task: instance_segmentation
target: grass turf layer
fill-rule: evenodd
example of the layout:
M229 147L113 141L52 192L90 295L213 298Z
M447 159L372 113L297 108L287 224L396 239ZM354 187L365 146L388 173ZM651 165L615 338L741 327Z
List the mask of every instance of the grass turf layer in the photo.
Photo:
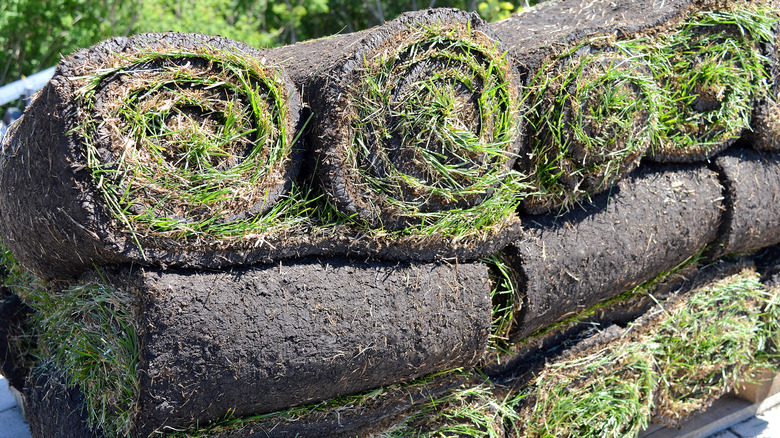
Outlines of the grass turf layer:
M77 78L81 85L74 98L82 110L82 121L74 130L83 140L87 167L108 208L132 233L179 239L186 239L204 235L213 237L238 236L261 229L278 219L272 215L258 219L258 215L269 210L290 186L298 167L293 152L297 115L290 114L286 103L290 97L281 70L233 50L204 45L198 50L179 49L175 46L140 48L137 53L126 54L108 65L97 65L85 76Z
M318 174L326 191L339 211L359 224L407 234L456 236L488 230L501 225L514 214L515 194L520 187L518 174L511 170L519 149L518 85L515 73L500 44L484 22L475 15L455 10L430 10L406 14L372 32L334 73L337 78L312 103L317 119L314 125L316 146L321 152Z
M657 87L643 57L624 50L607 49L585 44L555 57L538 71L532 81L528 97L533 104L529 114L529 128L537 133L529 137L529 158L523 162L532 176L533 190L523 201L524 210L533 214L545 213L559 207L569 207L588 196L610 188L618 179L639 165L639 158L645 153L656 130Z
M589 340L590 347L573 351L567 357L547 364L525 384L519 387L469 387L433 401L386 436L441 436L460 432L467 436L493 437L508 434L531 437L619 437L634 436L647 425L651 417L673 424L706 407L718 397L734 387L738 379L764 369L776 369L777 361L773 344L779 335L780 297L776 289L769 290L759 283L757 274L748 271L696 290L677 301L660 303L643 318L623 329L610 330Z
M774 41L774 27L777 22L777 14L768 8L744 6L716 11L705 11L694 14L672 33L620 43L625 47L648 56L650 65L662 91L660 105L659 130L653 142L650 157L658 161L694 161L709 157L731 144L749 129L755 103L765 98L769 88L769 71L772 62L763 51L764 45Z
M2 260L9 273L2 283L29 308L22 341L16 343L17 347L25 347L25 351L17 352L16 360L25 362L25 372L36 376L41 370L54 367L63 370L64 385L78 389L83 395L87 423L104 430L116 431L116 436L124 436L131 430L138 390L136 367L140 349L136 326L134 297L120 289L111 287L101 282L99 278L62 289L44 282L21 269L6 249Z

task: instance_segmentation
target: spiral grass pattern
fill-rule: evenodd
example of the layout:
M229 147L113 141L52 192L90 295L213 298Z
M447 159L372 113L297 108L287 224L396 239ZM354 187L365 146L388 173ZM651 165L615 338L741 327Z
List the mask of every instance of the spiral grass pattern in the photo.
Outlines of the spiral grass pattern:
M87 77L77 96L85 110L78 131L85 145L86 164L111 213L135 234L178 239L206 236L219 238L243 234L270 219L259 216L273 207L281 195L288 191L299 167L294 149L298 114L289 110L290 88L279 69L230 49L217 49L204 44L200 47L178 48L141 47L137 52L122 58L121 63Z
M474 18L460 12L452 22L416 21L400 24L400 30L358 54L346 73L348 123L338 141L326 146L325 154L337 158L324 162L323 181L339 211L370 228L406 232L433 232L444 235L456 235L491 228L514 213L517 179L512 167L520 147L518 124L518 91L511 66L497 42L482 29L471 28Z
M585 45L558 57L540 70L534 79L530 94L535 105L529 113L530 125L538 134L530 138L529 156L526 163L535 190L523 200L523 208L532 214L549 212L557 208L569 206L589 195L607 189L624 174L636 168L642 155L649 146L655 129L656 91L653 80L642 57L627 52L597 48L591 45Z
M760 45L774 40L773 27L776 21L774 13L759 9L745 9L701 12L691 17L678 31L654 40L639 40L637 48L650 57L656 79L663 91L660 112L660 129L651 149L650 158L662 162L688 162L706 158L726 148L740 137L750 126L754 103L765 96L767 89L769 60L762 52Z

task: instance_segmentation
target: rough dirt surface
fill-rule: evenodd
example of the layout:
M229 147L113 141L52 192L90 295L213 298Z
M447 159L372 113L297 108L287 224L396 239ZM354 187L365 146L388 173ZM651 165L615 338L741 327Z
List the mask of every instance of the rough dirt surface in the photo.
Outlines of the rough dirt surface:
M598 0L570 0L544 2L525 12L513 15L506 19L490 25L506 45L516 62L532 75L550 56L575 45L585 38L604 36L623 39L657 32L668 28L678 23L692 11L718 2L695 0L624 0L620 1Z
M142 437L165 426L181 427L222 418L229 411L237 417L325 400L411 379L443 369L474 366L486 347L491 318L487 268L482 264L439 265L427 264L366 263L343 259L313 260L222 272L160 271L135 270L132 274L117 275L110 281L120 287L128 285L141 300L138 325L141 329L142 353L139 410L134 424Z
M657 167L645 166L617 185L611 192L596 198L592 204L560 217L553 215L524 219L527 236L517 241L504 251L513 268L522 273L525 281L525 295L517 329L510 337L517 340L568 315L574 314L603 300L617 295L678 265L704 248L706 244L714 240L721 221L722 189L716 174L702 165Z
M734 148L712 160L715 166L721 173L728 197L726 199L730 207L726 211L723 227L719 233L716 249L718 254L741 253L767 246L780 242L780 210L776 207L780 201L780 154L767 152L760 153L750 149Z
M32 438L102 438L106 436L100 431L96 431L89 427L84 406L84 395L75 387L68 387L66 376L51 367L44 367L29 376L24 392L26 397L25 410L26 418L30 426Z
M324 436L336 438L366 436L383 431L413 413L421 405L460 387L479 384L484 380L469 375L444 374L422 382L385 388L379 394L367 397L356 402L330 406L321 406L317 409L303 409L297 412L227 427L211 428L206 436L213 438L293 438L307 436ZM62 382L59 372L51 367L39 372L35 380L25 389L28 399L37 405L43 400L43 412L52 413L65 412L69 415L42 415L37 406L27 407L33 410L37 424L32 428L34 438L49 438L54 436L66 438L101 438L106 436L104 430L88 428L85 410L78 408L84 399L77 387L68 388ZM66 435L61 435L60 430L67 431Z

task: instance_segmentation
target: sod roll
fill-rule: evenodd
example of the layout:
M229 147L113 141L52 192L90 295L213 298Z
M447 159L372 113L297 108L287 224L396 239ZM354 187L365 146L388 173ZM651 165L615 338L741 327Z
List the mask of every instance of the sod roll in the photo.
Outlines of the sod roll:
M772 245L780 242L780 212L777 207L778 199L780 195L780 156L776 153L767 152L763 153L743 148L734 148L714 159L715 165L721 174L727 195L725 202L727 207L723 225L714 248L715 254L741 253Z
M650 421L677 428L694 415L705 410L717 399L735 388L741 380L755 372L774 370L772 347L767 346L778 332L776 300L777 292L762 285L755 271L745 271L718 281L714 281L674 299L657 303L642 316L625 327L614 325L593 335L576 343L557 358L550 358L542 368L521 377L514 391L504 397L515 402L516 418L506 418L505 423L527 437L580 437L585 436L614 437L635 436L647 427Z
M774 39L764 43L763 52L771 59L771 64L767 70L770 80L769 93L762 102L757 103L752 128L752 132L749 136L753 148L764 151L780 151L780 85L779 81L780 75L780 47L778 47L778 37L780 33L780 27L775 25Z
M647 157L659 162L691 162L707 159L734 143L750 127L756 101L763 100L769 90L769 60L764 56L763 45L773 41L776 13L764 8L737 4L729 8L692 14L680 27L648 44L639 42L640 50L647 52L657 80L663 91L662 96L659 133Z
M780 103L776 102L777 97L769 99L756 109L756 112L753 125L753 131L749 137L751 146L757 150L762 151L772 151L770 152L780 151Z
M381 433L415 413L417 408L461 386L480 384L481 379L463 374L446 373L425 378L409 384L391 386L350 397L326 401L312 409L313 405L299 409L284 410L268 415L230 418L212 423L193 425L179 430L175 436L191 436L217 438L293 438L305 436L319 436L351 438ZM36 373L25 388L27 417L34 438L67 437L109 437L103 429L90 427L87 412L83 409L84 397L78 386L69 386L61 371L48 364L36 367Z
M487 267L480 263L459 265L371 263L342 259L324 261L308 260L221 272L132 269L87 274L76 284L60 292L41 291L30 299L45 329L41 347L84 392L90 421L106 430L146 437L154 431L193 426L232 416L240 417L314 403L416 378L450 368L474 366L486 347L492 319ZM96 355L81 352L110 352Z
M311 142L317 159L317 177L329 198L341 214L370 229L430 235L453 235L502 227L514 214L514 194L520 182L512 169L521 144L519 124L519 83L513 66L505 56L503 47L487 25L478 15L453 9L434 9L402 14L399 18L366 32L296 45L274 54L277 59L303 59L302 67L313 65L304 94L313 111ZM299 72L301 66L288 68Z
M729 5L700 1L649 1L585 1L547 2L494 24L494 29L527 79L530 89L528 106L529 134L528 159L519 161L532 186L521 206L527 214L541 214L572 205L591 195L607 189L638 164L639 156L646 153L658 162L691 162L703 160L729 146L749 128L754 102L766 93L768 77L764 46L774 39L772 28L777 15L763 2L735 2Z
M649 146L654 132L655 120L651 119L655 103L652 93L655 86L652 75L641 57L619 50L599 48L588 45L558 56L549 71L545 70L542 77L537 76L531 86L534 91L531 98L537 103L531 113L529 127L537 132L529 138L531 152L527 158L527 169L538 186L523 202L524 211L534 214L547 213L563 205L569 206L589 195L607 190L618 180L638 166L640 158Z
M531 187L522 204L523 212L530 214L544 214L582 201L591 195L606 190L638 165L640 156L645 153L655 132L657 88L644 56L614 45L616 37L624 38L661 30L681 20L689 10L696 7L694 1L676 1L664 2L651 0L635 2L552 1L543 3L492 25L496 33L508 48L512 58L524 73L529 87L528 118L528 158L519 161L522 171L528 175Z
M523 279L521 289L523 301L515 317L516 323L509 341L515 341L539 329L553 324L566 316L587 308L602 300L613 297L676 266L700 251L716 237L721 219L723 190L716 173L701 165L658 168L647 166L620 183L609 193L598 197L593 203L562 216L550 215L524 220L527 236L518 240L506 249L504 254L509 264Z
M281 69L266 62L261 51L228 39L191 34L164 33L112 39L62 60L55 74L4 141L0 172L3 240L24 267L44 278L63 278L95 263L134 261L167 265L220 264L222 254L274 217L277 201L289 190L300 166L300 151L295 141L299 127L300 99Z

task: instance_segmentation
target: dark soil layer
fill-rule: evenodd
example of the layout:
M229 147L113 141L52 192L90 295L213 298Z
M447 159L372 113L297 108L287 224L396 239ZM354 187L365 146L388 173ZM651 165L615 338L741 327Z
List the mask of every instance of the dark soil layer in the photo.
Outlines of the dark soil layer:
M32 438L102 438L106 436L101 431L90 428L84 406L84 395L76 388L67 386L67 380L64 375L49 365L38 369L29 376L24 392L26 398L25 409L26 419L30 426Z
M216 438L284 438L324 436L331 437L347 437L366 436L381 432L415 412L416 408L461 386L478 384L480 380L472 376L446 374L428 379L424 382L385 388L378 393L340 403L304 408L298 411L283 411L262 419L246 418L232 425L223 424L201 425L200 429L188 429L194 434ZM88 425L83 407L83 396L77 387L67 387L58 371L47 368L37 371L34 379L26 389L30 426L35 438L64 437L105 437L104 431L91 429Z
M421 265L358 262L336 259L329 262L307 261L219 273L141 270L108 276L116 287L128 287L140 298L141 355L139 408L135 423L140 437L165 427L185 427L222 418L227 412L240 417L328 399L415 378L447 368L474 366L486 347L491 317L487 268L483 264Z
M20 298L15 295L6 287L0 287L0 371L14 388L21 391L24 386L25 380L30 370L25 366L25 360L31 358L20 357L24 352L20 351L20 342L26 341L18 338L23 335L22 328L32 310L22 302Z
M714 159L714 164L722 176L726 188L728 209L714 249L716 255L745 252L775 244L780 242L780 211L777 206L780 201L780 154L767 152L763 153L748 149L734 148Z
M505 250L507 258L515 269L523 274L525 281L525 296L514 333L510 334L510 341L516 341L535 331L608 298L613 297L676 266L697 253L715 239L721 219L722 203L722 188L715 173L702 165L658 168L647 166L620 183L609 193L596 198L592 204L560 217L550 215L523 220L528 234Z
M775 28L775 39L774 44L767 44L763 47L763 51L772 61L768 69L771 87L768 98L757 103L755 109L752 126L752 132L748 133L753 148L763 151L780 151L780 44L780 23Z
M499 37L509 49L516 62L532 76L548 58L567 48L573 47L585 40L600 36L608 36L624 39L659 32L679 23L690 13L712 2L697 0L671 0L601 1L576 0L544 2L520 14L516 14L491 26Z
M95 154L103 160L120 153L114 149L123 146L110 138L111 132L103 132L105 108L117 103L110 100L126 86L123 81L131 81L136 69L142 73L149 63L127 67L127 71L109 76L96 88L92 100L79 95L89 82L78 78L115 67L130 58L149 53L207 52L214 56L237 56L262 62L263 53L245 44L221 38L190 34L169 33L140 35L130 38L116 38L76 53L60 63L52 80L41 90L6 140L0 168L0 201L4 206L0 228L4 242L23 266L43 278L66 278L94 264L152 260L160 264L188 265L187 258L219 260L220 251L229 251L232 242L217 238L209 240L170 238L153 230L131 231L127 219L119 219L99 186L106 184L117 171L110 166L104 170L106 178L96 181L89 164L88 144L92 145ZM300 166L300 157L294 152L278 168L269 172L266 181L270 184L259 203L231 213L222 219L231 221L247 219L268 208L289 189ZM285 122L291 145L299 129L300 100L292 83L279 72L279 81L286 89L281 99L287 102L289 117ZM167 65L156 68L172 68L165 63L181 63L180 69L217 69L204 58L191 57L157 62ZM152 215L165 214L157 211L163 200L144 200L126 208L147 208ZM183 217L172 216L172 221L200 220L189 216L201 214L194 208L184 208ZM181 114L197 118L204 117L202 111L185 105ZM88 111L97 127L79 127ZM184 152L171 149L164 152L173 155ZM180 165L181 157L167 157ZM229 151L238 155L247 151ZM174 122L167 119L162 124ZM122 181L112 181L121 186Z

